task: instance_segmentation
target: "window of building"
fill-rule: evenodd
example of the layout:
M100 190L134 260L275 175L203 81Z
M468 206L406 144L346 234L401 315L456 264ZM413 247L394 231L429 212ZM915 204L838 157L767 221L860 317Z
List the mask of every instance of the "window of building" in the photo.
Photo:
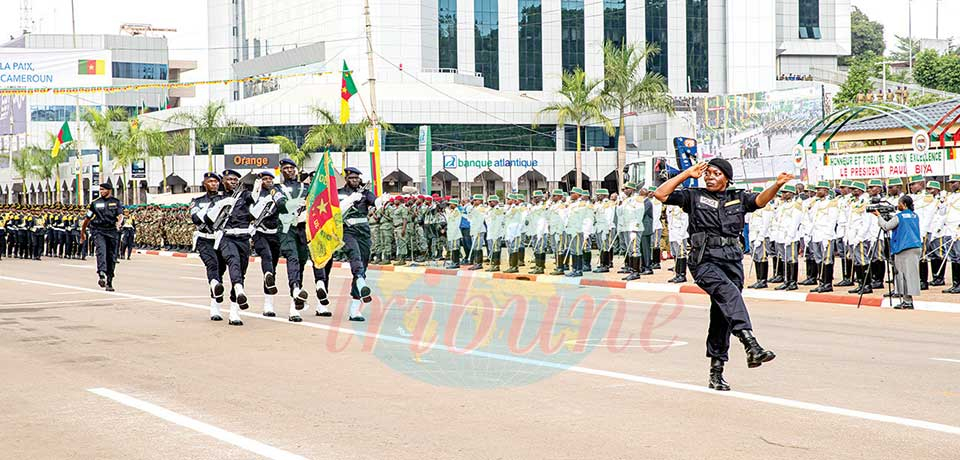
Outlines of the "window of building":
M432 147L434 151L552 151L556 149L555 129L554 125L541 125L534 128L530 126L500 125L432 125ZM384 134L384 151L414 151L418 149L418 141L419 125L409 124L398 124ZM356 150L363 150L363 144L356 146Z
M31 106L30 120L36 122L51 122L76 121L76 105L46 105L44 106ZM86 114L88 109L100 111L100 107L94 106L80 106L80 114Z
M626 40L626 0L604 0L604 42L609 41L620 47Z
M647 72L655 72L666 78L668 77L668 33L667 0L645 0L645 31L646 43L658 45L659 51L657 54L647 59Z
M519 22L519 90L524 91L542 91L542 4L541 0L518 0Z
M261 53L260 42L260 40L255 38L253 41L253 57L256 58L260 57Z
M686 0L687 62L687 70L689 92L709 92L709 84L708 23L708 0Z
M601 147L607 149L615 149L617 145L617 134L609 135L600 126L585 126L581 128L581 151L586 151L593 147ZM576 126L564 126L564 149L567 151L576 151Z
M456 0L439 0L438 24L439 52L438 67L444 69L455 69L458 67L457 28L457 9Z
M819 12L820 14L820 4L819 0L799 0L799 38L804 39L821 39Z
M499 82L498 7L497 0L475 0L475 58L476 70L483 75L485 88L499 89Z
M584 0L561 0L561 47L562 67L564 71L572 73L577 68L583 69L585 65L585 33L584 10Z
M168 65L162 64L120 62L114 61L112 64L112 74L113 78L139 79L154 80L166 80L168 77Z

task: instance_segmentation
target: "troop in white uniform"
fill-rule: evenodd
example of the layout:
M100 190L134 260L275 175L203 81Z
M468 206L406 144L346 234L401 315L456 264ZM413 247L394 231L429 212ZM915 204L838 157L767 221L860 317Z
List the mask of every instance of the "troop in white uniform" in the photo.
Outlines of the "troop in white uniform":
M667 205L666 208L668 237L671 253L675 259L674 274L676 275L671 279L667 281L671 283L682 283L687 281L686 275L687 267L687 257L690 251L689 244L689 234L688 229L689 217L680 206Z

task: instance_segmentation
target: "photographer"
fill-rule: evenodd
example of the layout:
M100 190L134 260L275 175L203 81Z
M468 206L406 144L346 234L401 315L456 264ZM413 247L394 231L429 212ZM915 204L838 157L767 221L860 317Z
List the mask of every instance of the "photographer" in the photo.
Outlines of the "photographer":
M890 252L894 259L896 291L903 295L903 301L893 308L898 309L913 309L913 296L920 294L919 261L922 254L919 218L914 211L913 199L906 194L898 200L897 207L898 213L883 213L874 209L873 214L879 217L879 224L883 230L891 232L890 247Z

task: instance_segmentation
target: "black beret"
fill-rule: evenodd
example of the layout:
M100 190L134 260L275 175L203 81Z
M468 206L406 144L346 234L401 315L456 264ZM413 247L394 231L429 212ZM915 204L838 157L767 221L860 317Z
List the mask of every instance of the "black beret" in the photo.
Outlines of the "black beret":
M234 170L230 169L227 169L223 171L223 176L224 178L228 176L229 175L233 175L237 177L237 178L241 178L242 176L241 174Z
M218 180L216 181L221 181L221 177L215 172L210 171L212 172L208 172L204 173L203 178L204 181L211 178Z
M712 158L708 163L709 166L712 166L718 169L727 177L728 181L732 181L734 177L733 176L733 170L732 166L728 161L721 158Z
M285 158L281 160L280 159L279 163L281 166L285 165L289 165L295 167L297 167L297 165L293 160L288 158Z
M113 190L113 188L112 184L108 182L104 182L99 184L99 188L107 190Z
M361 175L362 174L360 170L354 167L348 167L344 169L344 175L346 175L352 173L359 175Z
M265 177L275 178L274 174L270 171L269 170L265 170L257 174L261 177Z

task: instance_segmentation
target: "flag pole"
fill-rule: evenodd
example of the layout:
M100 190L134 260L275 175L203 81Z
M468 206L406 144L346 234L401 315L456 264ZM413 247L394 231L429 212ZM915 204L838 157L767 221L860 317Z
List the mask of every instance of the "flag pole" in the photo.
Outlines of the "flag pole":
M80 140L81 125L80 121L79 94L75 94L76 137L76 171L76 185L75 183L77 205L84 205L83 195L82 178L82 150ZM73 48L77 50L77 39L75 21L75 0L71 0L71 20ZM57 188L58 196L60 184L58 179ZM59 165L57 165L58 170L59 172Z

